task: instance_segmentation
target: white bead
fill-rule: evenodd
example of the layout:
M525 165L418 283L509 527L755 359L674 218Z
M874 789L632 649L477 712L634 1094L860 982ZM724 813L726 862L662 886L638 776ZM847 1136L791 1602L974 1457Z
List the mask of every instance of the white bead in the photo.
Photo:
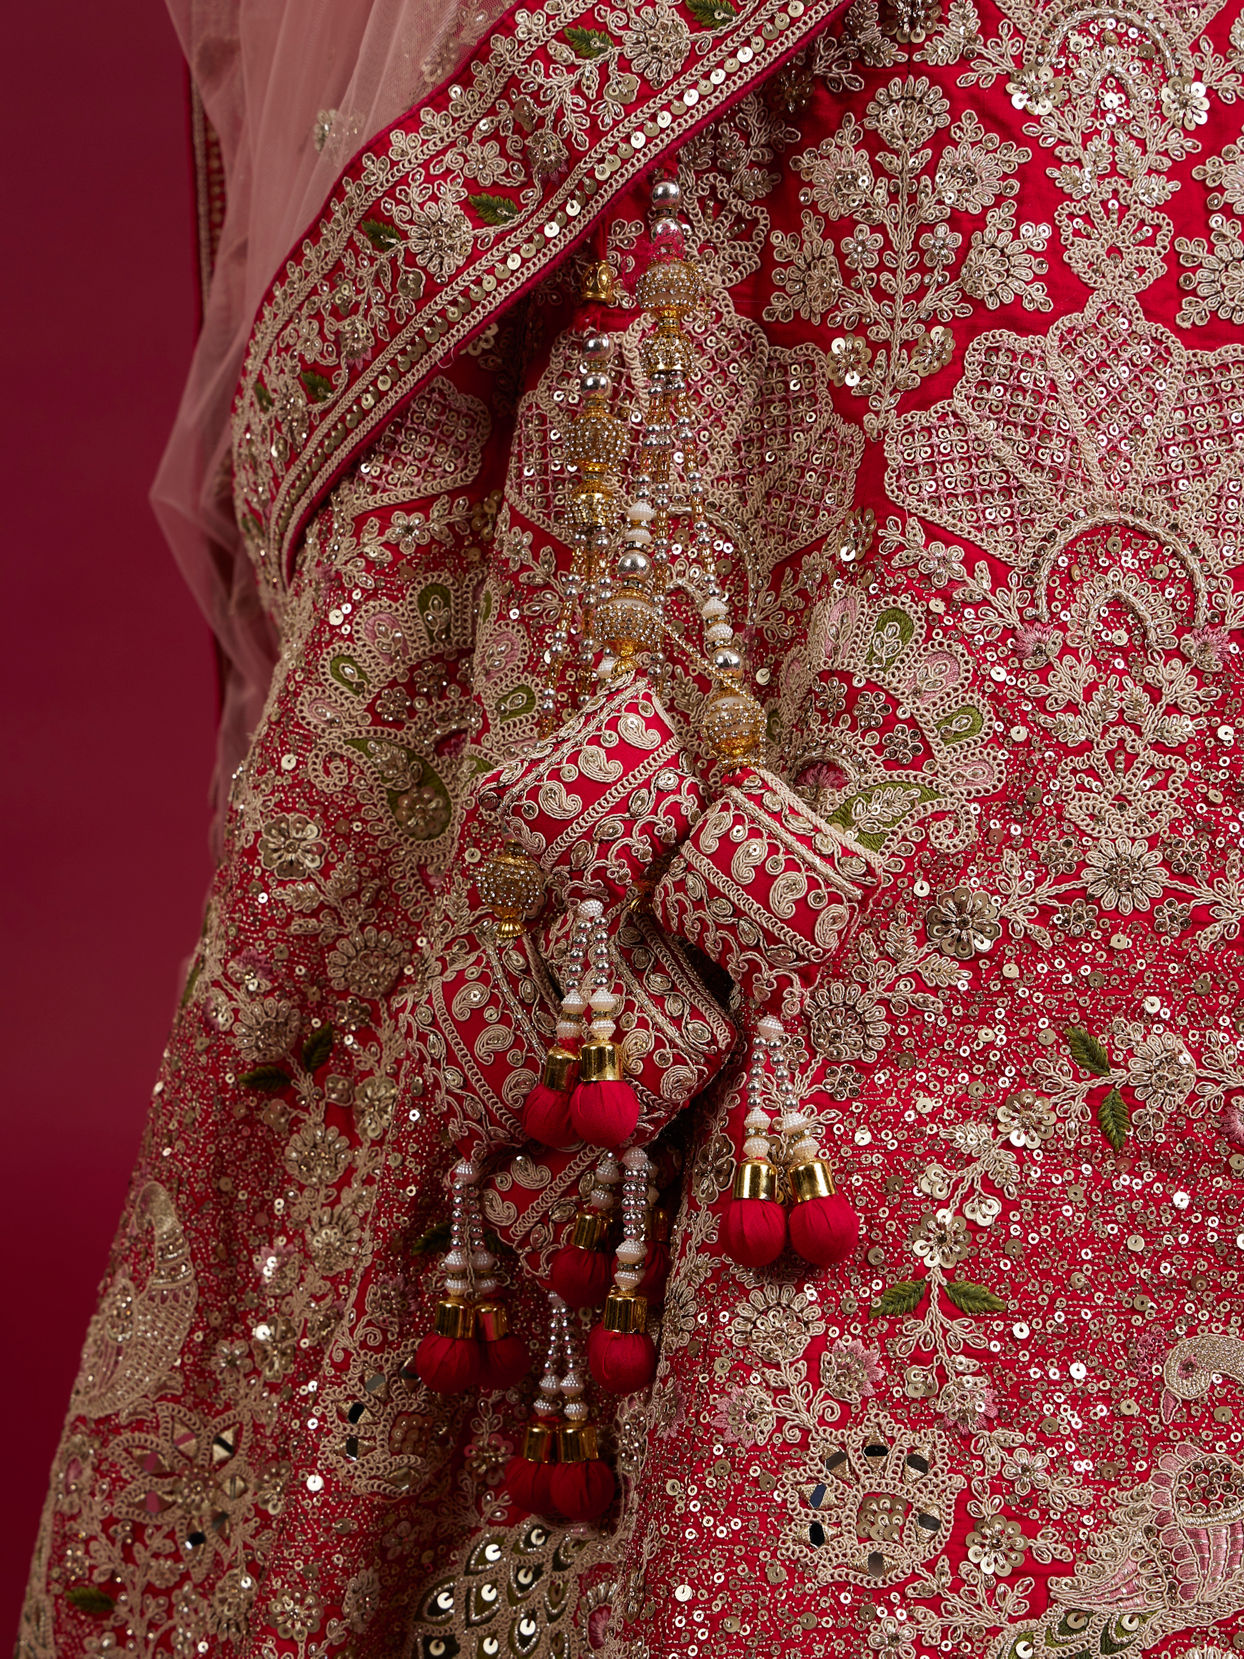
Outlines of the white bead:
M448 1272L456 1272L464 1270L468 1267L470 1259L466 1251L459 1248L453 1248L443 1256L443 1267Z
M807 1129L809 1121L805 1114L798 1110L784 1112L781 1122L782 1132L788 1135L798 1135Z
M728 644L733 638L734 631L731 625L725 622L718 622L713 624L705 630L705 640L710 645L721 645Z
M621 1177L621 1170L618 1160L609 1153L600 1159L595 1169L595 1180L614 1185Z
M820 1152L819 1144L815 1138L805 1137L796 1142L791 1148L792 1159L797 1162L805 1162L819 1158Z
M540 1378L539 1388L541 1392L547 1395L552 1395L558 1393L560 1386L560 1380L555 1373L547 1371Z
M613 1195L608 1189L598 1186L594 1186L589 1193L587 1201L590 1208L601 1211L611 1208L613 1201Z
M650 1161L645 1151L641 1148L636 1147L628 1150L622 1157L621 1161L624 1168L629 1171L637 1174L646 1172L650 1166Z
M457 1297L463 1297L469 1294L471 1287L468 1279L456 1277L447 1277L445 1281L444 1286L447 1295L452 1298Z
M453 1167L452 1176L455 1182L462 1185L471 1186L477 1183L480 1177L480 1166L472 1160L462 1159Z
M766 1160L769 1152L769 1142L767 1137L748 1137L743 1144L743 1155L745 1160L752 1161L761 1161Z
M700 615L705 621L710 622L727 617L729 612L725 601L719 598L708 598L700 608Z
M586 1379L579 1373L573 1370L566 1373L561 1380L560 1385L561 1393L567 1397L577 1397L584 1393L586 1386Z
M654 539L646 526L637 524L627 529L623 536L624 545L632 547L646 547L652 545Z
M592 992L590 1004L595 1014L607 1016L613 1012L617 999L614 993L607 990L598 989Z
M475 1282L475 1291L481 1298L487 1298L496 1292L499 1287L498 1282L493 1276L478 1277Z
M563 1043L572 1041L581 1034L581 1027L580 1022L565 1020L557 1023L555 1033L558 1040Z
M620 1268L615 1272L614 1281L617 1287L624 1292L636 1289L643 1279L643 1272L637 1268Z
M616 1022L608 1018L595 1018L590 1022L589 1034L592 1039L599 1042L607 1042L612 1039L616 1026Z
M593 920L599 919L603 914L603 902L598 899L586 899L581 901L578 906L578 915L582 918Z
M496 1265L496 1257L486 1249L480 1249L472 1255L472 1265L478 1272L490 1272Z
M566 1401L564 1412L565 1417L572 1422L586 1421L590 1415L590 1407L587 1401L578 1399Z
M766 1042L780 1041L785 1034L780 1020L772 1015L764 1015L757 1023L756 1031L759 1037Z
M745 1129L757 1133L769 1131L771 1120L770 1115L762 1109L754 1106L748 1113L744 1121Z
M563 996L561 1006L564 1013L574 1016L581 1016L587 1008L587 1003L580 993L576 991Z
M617 1259L626 1266L637 1264L644 1260L647 1252L645 1245L637 1240L625 1240L617 1247Z
M649 503L636 501L628 505L626 511L629 522L636 525L647 525L655 516L655 510Z

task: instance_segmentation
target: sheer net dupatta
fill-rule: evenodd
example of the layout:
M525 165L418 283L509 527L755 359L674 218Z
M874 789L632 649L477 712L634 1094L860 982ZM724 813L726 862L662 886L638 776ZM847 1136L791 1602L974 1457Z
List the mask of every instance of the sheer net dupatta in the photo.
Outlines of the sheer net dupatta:
M257 726L276 654L275 638L234 516L229 455L231 409L247 339L267 287L298 236L313 219L353 152L418 102L486 33L505 6L498 0L267 0L168 0L219 167L210 187L225 198L206 268L201 330L180 405L151 497L169 544L218 641L222 665L222 701L217 786L220 800Z

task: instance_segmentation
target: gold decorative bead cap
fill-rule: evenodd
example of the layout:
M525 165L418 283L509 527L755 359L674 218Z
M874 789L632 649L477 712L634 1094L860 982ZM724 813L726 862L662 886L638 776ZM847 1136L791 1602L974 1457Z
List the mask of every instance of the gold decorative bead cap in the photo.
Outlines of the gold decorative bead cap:
M647 1321L647 1300L642 1296L614 1290L608 1295L602 1317L602 1324L605 1329L615 1333L630 1334L645 1331Z
M589 1249L595 1248L604 1236L608 1225L606 1216L598 1211L584 1211L577 1213L572 1234L572 1243L580 1248Z
M583 274L580 293L583 301L611 305L617 304L619 298L616 275L608 261L602 260L589 264Z
M434 1322L434 1331L439 1335L454 1338L472 1338L476 1333L476 1309L469 1304L451 1299L438 1302Z
M750 1160L736 1164L732 1193L734 1199L751 1199L772 1200L777 1196L777 1170L768 1161Z
M501 1304L493 1302L484 1302L476 1305L475 1309L477 1333L485 1341L496 1341L509 1335L510 1329L507 1309Z
M802 1202L813 1198L833 1196L835 1191L830 1166L822 1160L812 1159L805 1162L794 1165L787 1172L791 1196L794 1202Z
M578 1055L558 1044L548 1050L542 1071L542 1081L545 1086L559 1093L569 1092L578 1074Z
M587 1423L579 1425L564 1425L557 1430L557 1461L564 1463L577 1463L595 1459L599 1456L597 1430L594 1424Z
M581 1049L579 1056L580 1078L585 1083L612 1081L620 1081L623 1076L622 1058L619 1046L611 1041L587 1041Z
M522 1456L528 1461L539 1464L549 1464L557 1461L557 1431L555 1427L544 1424L531 1424L525 1429Z

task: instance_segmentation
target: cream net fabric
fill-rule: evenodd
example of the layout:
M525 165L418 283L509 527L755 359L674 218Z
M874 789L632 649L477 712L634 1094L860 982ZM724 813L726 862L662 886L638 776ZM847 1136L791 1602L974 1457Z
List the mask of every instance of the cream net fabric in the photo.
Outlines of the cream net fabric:
M276 650L272 630L261 609L234 519L230 483L230 409L250 324L282 259L315 215L343 167L364 143L414 105L470 50L505 8L502 0L219 0L169 0L170 11L208 119L220 140L227 204L214 270L204 301L204 320L184 393L153 491L153 505L181 568L220 642L225 668L217 794L242 758L262 707Z

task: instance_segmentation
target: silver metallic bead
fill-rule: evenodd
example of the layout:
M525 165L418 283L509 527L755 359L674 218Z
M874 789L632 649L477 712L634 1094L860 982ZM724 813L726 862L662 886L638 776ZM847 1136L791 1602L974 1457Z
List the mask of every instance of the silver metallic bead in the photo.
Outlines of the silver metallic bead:
M651 196L652 203L655 207L666 208L677 206L681 199L681 188L675 179L663 179L654 184Z
M612 377L602 371L590 370L582 375L581 388L585 395L591 395L609 392L612 386Z
M613 339L606 333L591 333L586 336L583 342L583 354L585 358L595 361L608 359L612 355L613 347Z
M623 579L630 579L641 578L647 574L650 568L650 561L646 554L638 550L630 550L622 555L619 559L617 568L619 577Z
M723 646L713 651L711 659L712 665L717 671L727 674L735 674L741 672L743 665L743 658L741 653L732 646Z

